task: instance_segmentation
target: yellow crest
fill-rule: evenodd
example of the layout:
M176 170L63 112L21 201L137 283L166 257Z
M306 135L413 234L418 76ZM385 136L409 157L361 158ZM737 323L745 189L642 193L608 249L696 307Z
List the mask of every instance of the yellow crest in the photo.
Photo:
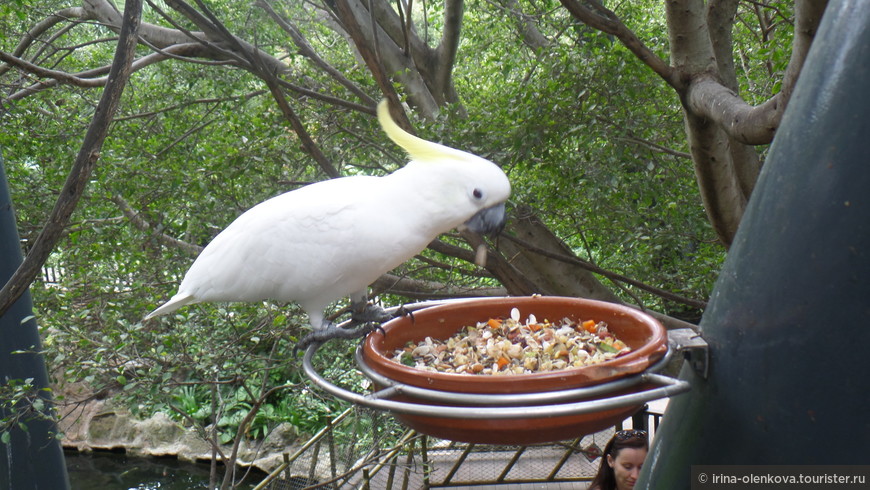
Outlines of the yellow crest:
M420 161L429 161L446 158L455 159L462 159L467 158L467 153L429 141L417 137L408 133L398 126L389 114L388 100L384 99L379 104L377 108L378 119L383 129L390 139L405 150L413 160Z

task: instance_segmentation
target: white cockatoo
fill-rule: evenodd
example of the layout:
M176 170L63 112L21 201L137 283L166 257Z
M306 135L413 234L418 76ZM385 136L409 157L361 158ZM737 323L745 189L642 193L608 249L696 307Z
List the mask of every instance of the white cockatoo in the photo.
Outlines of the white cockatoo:
M378 278L416 255L440 234L461 227L485 234L500 231L505 221L504 205L510 194L510 180L496 164L472 154L418 138L404 131L391 119L386 100L378 105L378 118L386 134L409 154L411 160L404 167L386 176L352 176L318 182L264 201L242 214L206 246L185 275L176 294L167 302L147 315L145 319L169 313L183 306L201 302L252 302L266 300L298 303L308 315L315 341L350 335L326 321L324 310L332 303L348 295L360 322L387 319L369 313L382 310L367 304L367 287Z

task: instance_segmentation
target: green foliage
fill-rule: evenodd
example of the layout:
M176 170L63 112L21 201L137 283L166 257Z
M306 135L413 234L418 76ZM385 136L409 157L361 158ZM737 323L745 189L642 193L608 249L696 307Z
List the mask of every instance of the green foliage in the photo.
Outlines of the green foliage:
M28 429L28 423L39 420L50 420L53 416L50 405L46 400L51 396L51 390L47 388L36 388L33 377L25 379L16 379L4 380L0 387L0 434L0 443L7 444L11 441L13 430L19 430L26 433Z
M780 91L782 77L790 59L794 28L793 21L794 2L778 0L766 2L769 8L744 8L739 10L735 30L735 44L734 48L741 94L752 104L758 104Z

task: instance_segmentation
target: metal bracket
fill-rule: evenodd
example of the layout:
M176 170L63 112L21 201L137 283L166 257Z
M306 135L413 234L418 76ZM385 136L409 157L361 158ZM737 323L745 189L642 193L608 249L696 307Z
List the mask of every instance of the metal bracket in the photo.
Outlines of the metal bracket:
M705 379L707 379L709 371L709 346L697 331L691 328L683 328L668 331L668 338L669 344L674 351L682 353L684 358L697 373Z

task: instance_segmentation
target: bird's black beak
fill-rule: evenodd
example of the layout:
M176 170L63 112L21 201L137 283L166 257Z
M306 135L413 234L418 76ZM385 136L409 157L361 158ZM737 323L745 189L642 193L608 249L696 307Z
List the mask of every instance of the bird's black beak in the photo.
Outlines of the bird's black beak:
M501 203L494 206L487 208L481 210L464 223L465 227L474 232L484 235L494 236L499 234L503 229L506 223L505 203Z

